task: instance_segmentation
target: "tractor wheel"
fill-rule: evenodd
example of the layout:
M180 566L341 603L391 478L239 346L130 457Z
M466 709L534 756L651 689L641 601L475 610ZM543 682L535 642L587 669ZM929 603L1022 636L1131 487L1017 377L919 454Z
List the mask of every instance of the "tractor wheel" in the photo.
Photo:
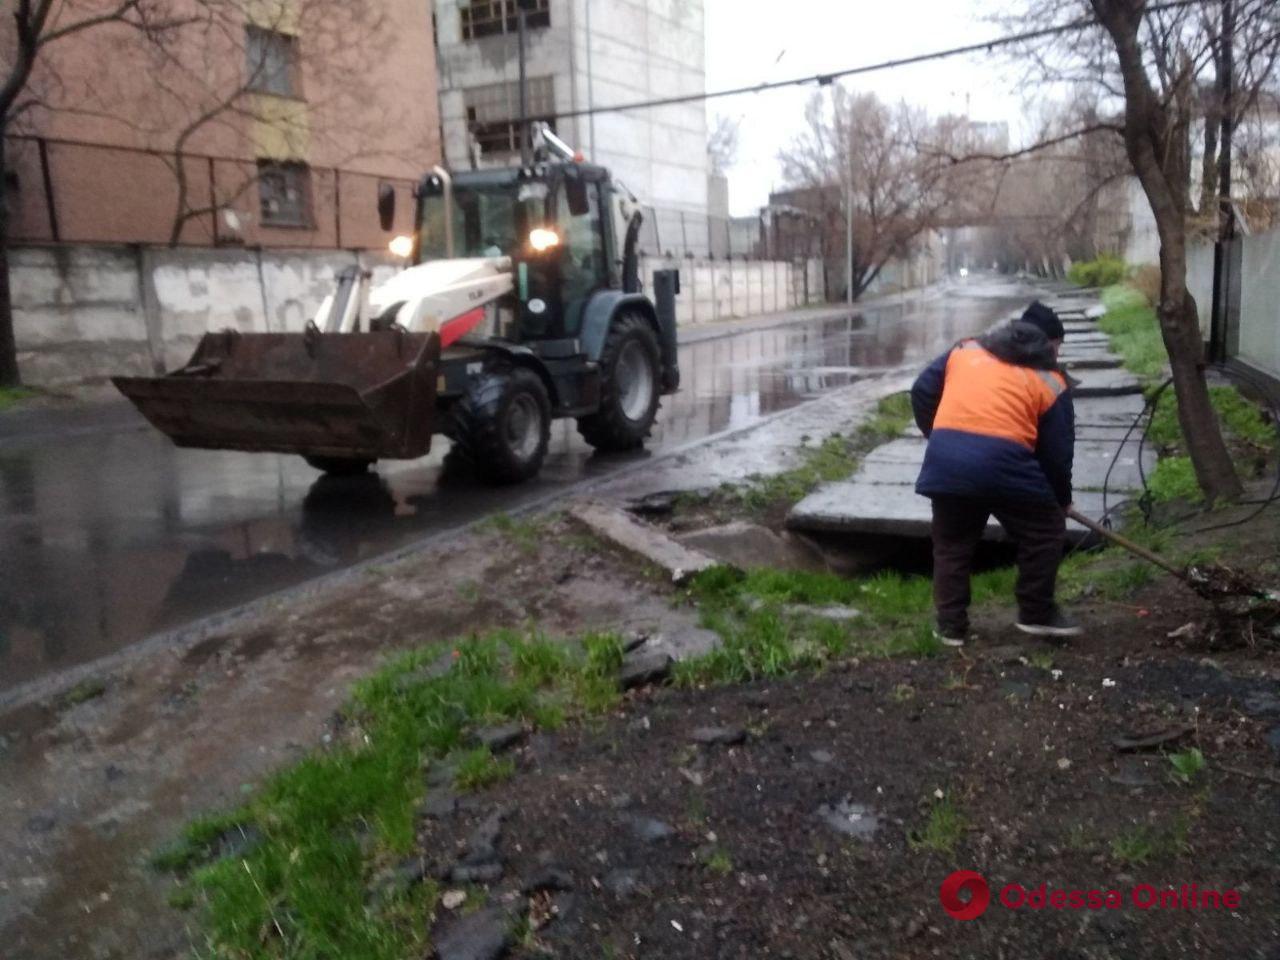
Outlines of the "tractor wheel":
M313 468L331 476L342 477L355 476L365 474L374 461L367 459L336 457L329 456L305 456L305 461Z
M493 483L506 484L522 482L538 474L546 455L550 438L551 406L545 384L534 371L519 366L493 365L472 378L467 391L451 408L446 433L483 479Z
M598 412L578 419L578 431L590 445L604 451L625 451L640 447L649 435L660 404L661 382L661 364L659 347L651 325L642 314L625 312L615 319L608 333L600 360L601 376L601 402Z

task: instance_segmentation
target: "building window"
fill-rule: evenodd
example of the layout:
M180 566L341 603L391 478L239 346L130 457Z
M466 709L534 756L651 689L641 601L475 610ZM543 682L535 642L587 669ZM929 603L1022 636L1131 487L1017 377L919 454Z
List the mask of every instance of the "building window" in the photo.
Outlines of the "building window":
M469 135L478 146L483 156L504 155L520 153L523 132L519 120L520 104L518 83L497 83L465 89L463 93ZM529 103L529 122L544 121L554 130L554 81L550 76L528 79Z
M247 76L247 90L280 96L300 98L298 38L292 35L248 25L246 29Z
M299 227L312 227L311 208L311 182L309 166L300 162L282 162L262 160L258 164L258 176L262 225L268 226Z
M462 35L464 42L489 36L518 32L518 7L521 2L525 3L527 27L531 29L550 27L550 0L475 0L460 7Z

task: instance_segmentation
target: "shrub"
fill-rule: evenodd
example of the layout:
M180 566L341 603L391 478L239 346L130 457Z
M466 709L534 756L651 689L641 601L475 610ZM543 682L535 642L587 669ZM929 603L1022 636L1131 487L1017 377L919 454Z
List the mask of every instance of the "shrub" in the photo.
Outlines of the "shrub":
M1068 279L1081 286L1092 287L1108 286L1119 283L1124 279L1127 271L1124 261L1112 255L1105 254L1092 261L1082 261L1072 264L1068 271Z

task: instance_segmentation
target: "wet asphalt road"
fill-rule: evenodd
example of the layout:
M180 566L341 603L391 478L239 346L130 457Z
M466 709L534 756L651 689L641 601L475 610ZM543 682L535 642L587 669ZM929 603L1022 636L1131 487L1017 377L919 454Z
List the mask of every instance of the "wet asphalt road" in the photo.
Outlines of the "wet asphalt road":
M343 480L321 477L296 457L178 449L125 408L113 408L77 427L37 436L0 436L0 692L129 646L153 634L371 558L489 514L514 509L716 433L739 428L885 367L926 360L957 339L981 330L1017 303L1021 292L1012 285L977 282L903 303L868 307L851 316L807 321L681 344L682 392L665 400L649 449L631 456L596 456L578 437L572 420L554 424L550 454L540 478L517 488L491 489L472 485L445 462L447 440L419 462L385 464L368 477Z

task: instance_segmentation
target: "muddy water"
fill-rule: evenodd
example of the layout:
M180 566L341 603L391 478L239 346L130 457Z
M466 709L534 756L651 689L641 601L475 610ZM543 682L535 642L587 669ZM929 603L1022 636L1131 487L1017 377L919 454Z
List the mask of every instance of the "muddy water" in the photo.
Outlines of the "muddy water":
M539 479L513 490L475 487L447 459L447 440L419 462L386 465L376 474L354 480L323 479L296 457L181 450L141 422L121 430L117 411L112 431L82 430L0 442L0 692L128 646L144 637L363 560L488 514L515 508L714 433L748 426L770 414L854 381L873 369L926 359L951 341L981 329L1010 308L1018 291L1010 287L963 288L835 319L817 320L686 343L681 347L682 392L666 399L649 450L633 456L597 456L578 438L571 420L554 424L549 461Z

